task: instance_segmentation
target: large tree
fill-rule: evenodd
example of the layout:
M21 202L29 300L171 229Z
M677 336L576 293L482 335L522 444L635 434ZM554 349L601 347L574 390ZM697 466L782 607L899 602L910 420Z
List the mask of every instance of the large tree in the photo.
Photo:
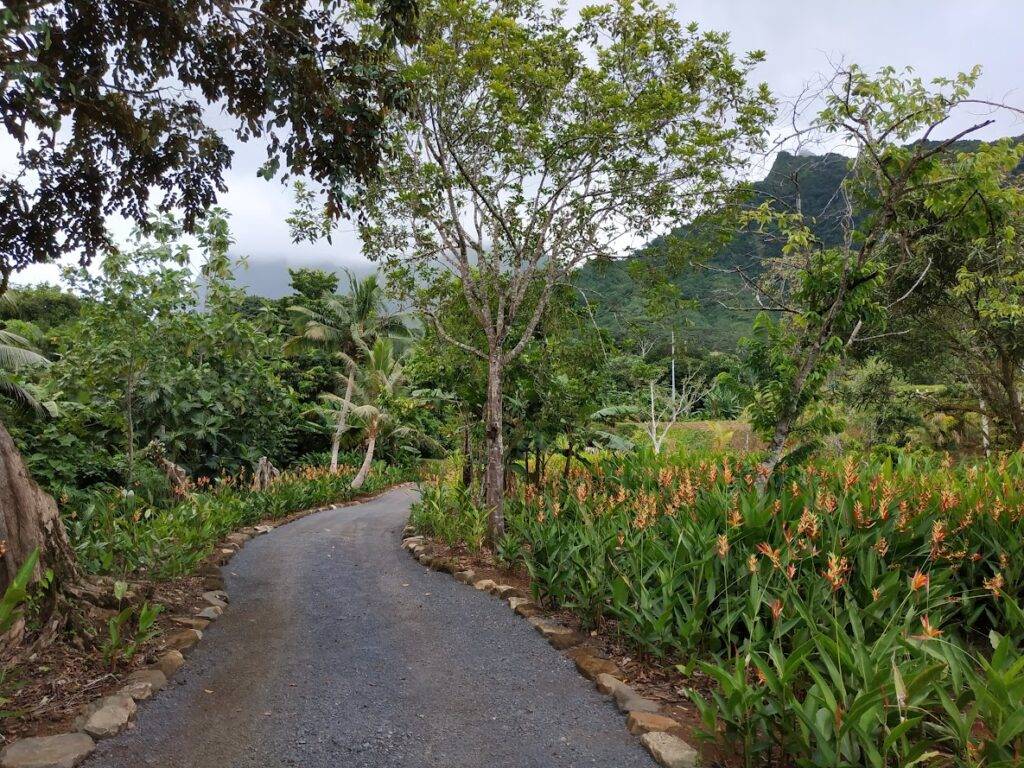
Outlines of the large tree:
M978 238L992 237L998 225L991 206L999 186L986 171L1006 163L1006 151L985 156L979 165L956 160L960 143L996 122L996 112L1008 109L973 97L980 70L928 82L888 67L873 75L855 66L837 71L823 90L824 107L800 139L812 133L843 142L853 151L849 172L838 193L838 244L827 244L814 235L801 209L798 195L795 210L780 211L767 203L749 215L764 237L783 241L763 266L759 280L753 283L762 306L773 311L758 318L747 361L753 384L749 387L752 421L769 443L759 482L764 485L802 432L813 432L827 420L827 409L821 408L825 382L851 346L885 335L894 306L908 299L926 280L933 264L919 253L922 245L954 228ZM883 283L897 280L905 287L899 295L885 298ZM970 113L980 107L993 114L979 117Z
M956 215L921 239L912 250L913 268L889 284L887 294L890 301L907 294L907 299L896 306L892 326L897 333L878 349L900 360L922 361L931 374L947 385L944 394L923 393L919 396L939 411L978 414L985 438L1002 447L1020 447L1024 442L1024 404L1020 394L1024 385L1024 247L1019 234L1024 224L1024 181L1020 174L1024 142L1005 140L966 148L949 161L949 167L968 182L980 204L974 216ZM919 193L911 203L922 210L934 204L929 194ZM936 349L940 350L943 364L936 369ZM912 292L911 277L923 275Z
M189 228L224 188L223 176L232 159L226 136L207 122L207 112L214 103L235 123L230 130L238 139L265 138L269 157L260 173L269 179L280 169L309 177L324 187L332 209L346 209L377 168L387 115L406 103L406 90L395 78L389 52L398 40L410 42L414 33L415 0L377 0L371 3L283 1L154 0L146 3L94 0L9 0L0 11L0 105L5 139L17 147L13 168L5 168L0 179L0 294L14 273L27 265L74 253L85 263L110 246L106 218L118 214L144 227L153 206L180 212ZM37 573L50 568L67 582L75 579L75 569L55 505L34 485L4 428L0 429L0 592L34 548L41 551Z
M449 0L422 13L421 45L403 59L417 95L381 179L368 198L369 224L362 229L368 255L383 262L393 284L413 298L440 337L486 363L486 489L491 539L502 533L505 454L503 382L507 366L521 354L547 310L555 288L585 261L615 258L636 237L722 205L730 190L730 180L771 114L771 100L765 88L748 88L747 75L761 55L735 56L725 35L681 26L669 11L647 0L615 2L581 9L574 24L567 21L565 5L529 0ZM484 341L458 337L445 323L446 284L455 276Z

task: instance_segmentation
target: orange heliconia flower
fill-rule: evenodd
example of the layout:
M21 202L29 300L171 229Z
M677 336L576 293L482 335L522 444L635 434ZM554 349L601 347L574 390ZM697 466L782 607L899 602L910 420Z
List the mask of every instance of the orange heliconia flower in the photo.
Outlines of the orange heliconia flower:
M858 480L858 476L855 470L854 458L850 455L844 463L843 482L844 491L848 492Z
M757 550L771 561L774 567L781 568L781 553L779 549L772 548L767 542L762 542L755 546Z
M586 484L582 482L577 485L575 493L577 499L580 504L584 503L589 496L590 490Z
M919 637L923 639L934 639L940 637L942 634L941 630L933 626L930 622L928 615L927 614L921 617L922 633Z
M863 514L863 506L860 500L856 500L853 506L852 514L853 522L855 527L863 527L866 525Z
M727 535L723 534L717 535L716 550L719 557L724 559L727 555L730 549L729 541Z
M920 570L916 570L914 574L910 579L910 587L912 591L916 592L923 588L926 589L930 586L930 576L921 572Z
M831 494L825 491L819 492L817 503L829 513L833 513L836 509L838 505L837 499Z
M945 522L941 521L937 521L933 523L931 534L932 545L930 555L932 559L936 559L942 554L943 546L947 533L947 526Z
M999 597L1003 588L1005 585L1005 580L1001 573L997 572L993 577L984 579L983 582L985 588L989 590L994 597Z
M732 498L732 502L728 516L728 524L732 527L740 527L743 525L744 519L739 507L739 500L738 495L734 494Z
M846 557L841 557L831 552L828 557L828 566L823 575L829 582L832 587L833 591L838 591L846 582L846 577L849 571L849 565Z
M805 507L799 521L797 529L798 534L812 540L817 538L819 531L819 520L818 516Z

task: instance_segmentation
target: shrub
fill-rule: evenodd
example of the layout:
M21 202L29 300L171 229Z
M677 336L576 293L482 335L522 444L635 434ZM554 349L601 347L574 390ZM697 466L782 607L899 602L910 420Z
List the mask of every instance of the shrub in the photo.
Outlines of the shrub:
M436 537L451 545L464 544L473 550L479 550L483 545L487 528L487 512L474 502L472 491L461 486L447 485L435 481L425 486L420 502L415 505L410 516L410 523L422 532Z
M1018 454L973 466L953 466L939 457L824 461L790 469L761 495L756 490L757 459L703 455L660 460L648 455L598 456L592 465L519 490L506 503L507 529L533 578L537 595L553 606L575 610L588 625L614 620L615 630L638 651L698 670L718 683L710 699L694 693L712 737L723 730L743 746L747 764L902 766L938 758L961 765L1017 765L1024 754L1024 660L1014 640L1024 628L1018 601L1024 580L1024 458Z
M357 492L349 488L356 468L344 465L336 475L321 467L305 467L284 472L266 491L254 492L237 478L225 477L213 482L200 481L200 485L184 499L169 507L155 507L137 494L109 488L76 496L74 509L65 515L65 523L81 564L89 572L111 574L144 573L161 579L189 572L208 554L216 542L235 529L267 519L274 519L322 505L350 500L360 495L373 494L391 485L414 478L412 470L380 465L374 467L362 489Z

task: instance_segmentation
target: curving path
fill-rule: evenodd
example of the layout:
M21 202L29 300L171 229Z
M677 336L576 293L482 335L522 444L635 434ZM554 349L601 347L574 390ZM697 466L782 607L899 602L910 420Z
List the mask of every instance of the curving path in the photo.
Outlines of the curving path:
M141 707L133 730L99 744L87 768L284 768L390 768L394 767L479 768L651 767L651 761L637 740L626 732L622 716L573 667L505 603L422 566L400 548L400 534L416 491L400 488L368 502L312 515L251 540L224 569L232 606L206 632L204 638L165 690Z

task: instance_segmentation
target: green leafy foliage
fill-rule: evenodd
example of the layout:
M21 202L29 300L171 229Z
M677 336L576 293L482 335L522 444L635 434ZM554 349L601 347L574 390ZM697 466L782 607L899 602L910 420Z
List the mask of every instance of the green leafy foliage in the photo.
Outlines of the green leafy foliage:
M244 477L226 476L211 482L204 481L185 499L170 505L151 505L136 495L116 491L97 491L85 497L65 519L70 539L82 567L90 573L139 574L162 578L188 573L210 552L215 543L234 530L267 519L275 519L323 505L350 500L360 494L373 494L392 485L415 477L415 469L376 465L359 493L350 487L357 468L346 464L335 474L322 467L299 467L286 471L265 491L251 491Z
M982 753L1007 766L1024 746L1020 724L1022 657L1012 638L1024 626L1018 600L1024 583L1023 460L1018 453L992 462L957 467L933 458L823 460L785 469L766 495L757 491L758 457L687 453L665 460L638 453L604 456L567 474L550 473L539 490L529 485L507 502L508 538L501 546L529 570L537 595L554 607L575 611L587 626L613 622L614 630L635 649L669 660L685 661L684 671L713 680L711 696L693 693L711 739L725 735L737 743L747 764L904 766L939 756L976 766ZM431 521L442 520L449 540L474 516L461 496L444 484L428 487L413 520L431 532Z
M15 577L0 599L0 634L6 633L18 618L22 607L28 600L29 596L27 590L29 584L33 576L39 560L39 552L37 548L32 552L19 569Z
M463 487L454 487L442 495L440 487L435 485L432 490L429 486L421 502L416 505L410 517L410 523L419 530L437 537L451 545L463 544L474 550L479 550L483 545L486 532L487 512L475 500L471 489Z
M120 5L98 6L89 0L63 0L41 4L30 0L9 0L0 12L0 61L5 83L4 136L16 164L4 173L0 197L0 223L5 245L0 254L0 294L6 289L12 273L34 262L47 262L64 253L79 253L85 263L110 246L105 217L121 215L139 225L145 224L152 192L158 190L162 211L181 209L189 228L215 202L233 155L220 124L216 130L206 122L208 105L216 103L230 118L229 129L239 141L264 136L269 156L259 175L272 179L280 169L313 179L331 190L334 210L351 206L349 195L373 174L384 143L381 127L385 114L408 104L408 93L382 53L415 38L416 4L405 0L362 3L336 2L225 6L208 0L160 0L138 7Z
M128 605L107 621L107 636L101 644L101 649L104 659L112 668L116 668L120 663L129 664L140 649L159 634L159 629L155 623L162 609L161 605L154 605L146 602L139 606Z

